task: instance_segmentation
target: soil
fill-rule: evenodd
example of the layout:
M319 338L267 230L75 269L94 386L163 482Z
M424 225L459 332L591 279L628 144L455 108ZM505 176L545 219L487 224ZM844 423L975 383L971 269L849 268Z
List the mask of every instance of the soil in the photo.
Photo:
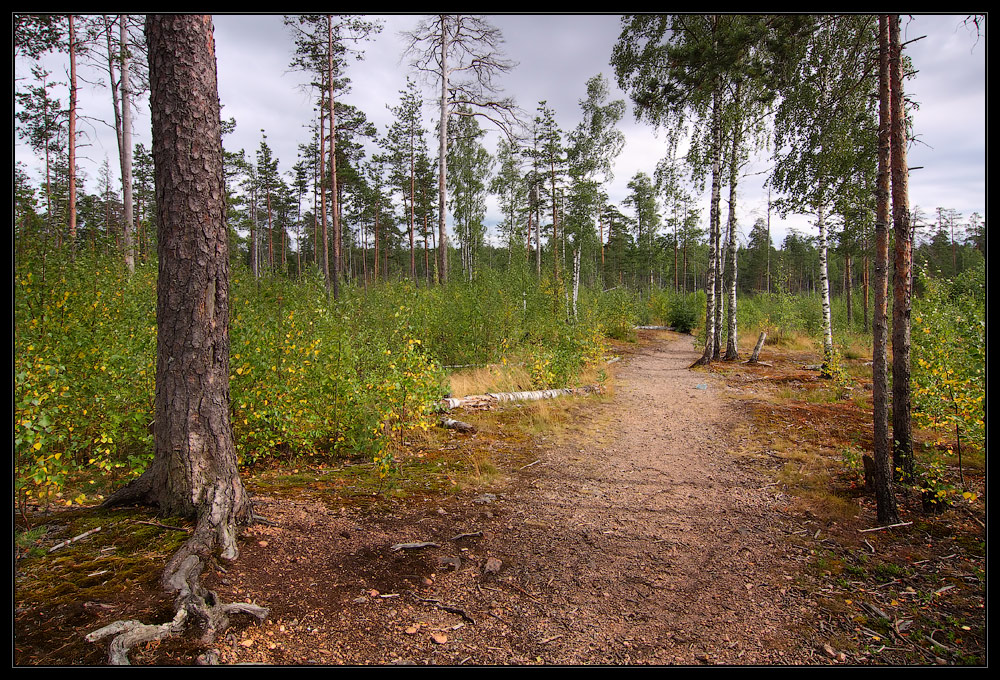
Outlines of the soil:
M329 509L319 501L260 498L263 513L280 526L252 528L235 570L215 584L222 598L248 599L272 608L266 623L248 628L220 648L221 663L314 664L754 664L816 662L816 644L809 640L809 604L789 588L793 578L784 546L785 520L777 511L782 499L760 476L727 453L741 410L738 402L725 398L720 379L688 368L698 356L689 337L675 335L674 340L645 346L617 373L614 399L587 407L576 430L555 441L537 441L533 460L493 493L472 492L448 505L402 506L375 516ZM432 547L392 550L395 544L433 542Z
M212 654L222 664L477 665L577 664L736 665L833 664L843 662L809 587L802 587L803 546L792 538L802 533L803 517L789 511L789 499L757 463L737 453L750 408L719 374L689 368L698 355L690 337L661 332L655 341L640 343L616 369L612 397L578 399L574 418L557 432L520 443L502 482L449 495L434 493L365 506L331 503L321 488L292 495L257 491L257 511L273 523L246 528L238 562L210 572L205 581L225 601L252 601L271 610L264 623L243 622L215 641ZM192 641L167 640L132 651L134 664L190 663L203 648ZM170 603L150 585L144 593L129 592L133 607L146 606L139 618L171 619ZM112 610L65 620L87 632L120 617L122 611ZM101 644L76 663L101 663ZM43 623L21 626L22 640ZM36 655L17 663L46 663ZM476 413L455 416L475 424ZM477 434L453 433L455 441Z

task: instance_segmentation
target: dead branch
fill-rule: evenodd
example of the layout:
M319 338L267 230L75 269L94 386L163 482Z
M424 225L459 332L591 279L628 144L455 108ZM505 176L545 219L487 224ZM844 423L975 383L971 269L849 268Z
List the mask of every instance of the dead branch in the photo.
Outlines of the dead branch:
M885 529L893 528L910 525L913 523L911 522L902 522L900 523L893 524L872 528L859 530L861 533L877 531Z
M439 547L438 543L430 542L413 542L409 543L401 543L391 546L390 551L397 552L401 550L420 549L430 547Z
M103 527L97 527L65 541L61 542L50 548L48 552L51 553L60 548L64 547L93 534L101 530Z

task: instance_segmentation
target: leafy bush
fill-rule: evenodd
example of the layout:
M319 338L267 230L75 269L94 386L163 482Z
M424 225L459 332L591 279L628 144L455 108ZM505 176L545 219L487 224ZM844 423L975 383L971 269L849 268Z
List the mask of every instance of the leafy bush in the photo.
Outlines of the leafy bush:
M155 374L155 266L140 266L130 278L120 263L78 252L74 261L64 255L50 253L45 259L29 251L15 263L14 398L15 492L19 502L72 502L61 494L69 476L84 466L112 479L131 476L135 468L142 469L150 459L153 385Z
M973 443L981 448L985 446L985 404L986 396L985 353L985 271L982 266L962 274L953 281L932 279L921 273L921 285L926 293L915 301L912 315L911 356L915 421L922 427L937 432L942 439L959 433L964 441Z
M295 282L281 277L255 279L240 263L231 268L230 371L231 414L237 454L242 465L265 465L298 457L359 457L374 461L381 476L387 474L407 431L428 428L447 385L443 364L523 361L531 367L535 387L559 387L576 383L585 364L601 360L605 352L599 314L582 303L579 319L571 320L566 312L565 293L523 274L484 271L473 281L419 289L411 283L386 284L368 292L347 285L339 302L329 302L322 281L314 277ZM98 490L141 474L153 455L152 432L156 342L155 263L141 264L130 277L117 260L80 254L73 260L63 253L36 259L29 253L15 264L14 440L15 490L19 502L83 502L87 497L62 498L68 482L82 475Z
M634 341L636 337L635 329L640 317L639 303L634 293L624 288L619 287L606 291L595 291L589 295L589 305L593 310L593 317L605 336L624 341Z

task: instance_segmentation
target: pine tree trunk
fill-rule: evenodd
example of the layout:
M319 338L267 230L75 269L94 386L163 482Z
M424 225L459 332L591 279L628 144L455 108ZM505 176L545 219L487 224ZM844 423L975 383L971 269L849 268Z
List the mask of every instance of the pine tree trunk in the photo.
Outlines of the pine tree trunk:
M329 257L329 233L328 228L327 193L325 177L326 171L326 145L324 96L321 87L320 108L320 126L319 130L320 144L319 159L321 218L322 267L328 298L332 286Z
M887 319L889 188L890 143L890 94L887 16L879 15L879 81L880 101L879 114L878 180L876 192L876 209L874 273L874 306L872 322L873 338L873 455L875 471L875 488L877 517L880 523L889 524L898 522L898 512L893 490L891 457L889 443L888 410Z
M176 16L147 18L150 59L151 102L157 193L159 269L157 288L157 364L154 437L157 456L136 484L146 498L167 513L201 517L217 528L224 555L236 556L233 526L249 516L249 502L238 475L229 414L229 297L228 240L223 225L221 136L210 17Z
M88 640L119 633L111 645L110 662L127 664L130 645L180 633L189 618L200 620L206 641L228 625L228 614L239 611L263 618L267 610L246 604L223 605L199 582L207 560L217 549L224 560L238 557L236 526L250 519L251 505L239 476L229 414L229 274L228 241L224 219L223 172L220 117L211 16L149 15L146 25L150 67L150 97L158 215L157 356L154 435L155 458L140 478L111 496L104 507L136 502L157 505L163 513L197 517L194 534L169 561L160 581L165 589L176 594L174 622L158 626L119 621L89 635Z
M69 14L68 19L69 41L70 73L69 107L68 116L68 185L69 197L68 201L69 221L69 235L71 252L75 252L77 231L76 186L76 125L77 93L76 56L77 49L74 16Z
M333 55L333 17L328 14L328 73L329 107L330 153L331 195L332 204L331 208L333 223L333 243L334 259L331 275L334 299L339 300L339 283L341 272L341 234L336 158L336 124L333 68L334 64Z
M848 329L853 329L853 292L852 269L852 258L849 253L845 255L845 291L847 319Z
M894 231L895 253L893 274L892 377L893 441L893 465L895 470L902 470L902 479L912 480L914 472L911 433L910 339L912 254L908 196L908 178L903 80L902 48L900 44L899 15L893 15L890 20L891 95L892 121L892 208Z

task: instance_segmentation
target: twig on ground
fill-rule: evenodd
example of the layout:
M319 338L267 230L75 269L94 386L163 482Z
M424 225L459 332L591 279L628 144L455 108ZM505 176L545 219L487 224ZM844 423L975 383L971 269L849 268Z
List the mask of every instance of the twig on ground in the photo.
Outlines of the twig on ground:
M914 522L902 522L900 523L892 524L883 526L865 529L858 530L862 533L878 531L885 529L893 528L910 525Z
M96 527L77 536L57 544L48 550L49 554L59 549L89 536L99 531L101 531L102 527Z

